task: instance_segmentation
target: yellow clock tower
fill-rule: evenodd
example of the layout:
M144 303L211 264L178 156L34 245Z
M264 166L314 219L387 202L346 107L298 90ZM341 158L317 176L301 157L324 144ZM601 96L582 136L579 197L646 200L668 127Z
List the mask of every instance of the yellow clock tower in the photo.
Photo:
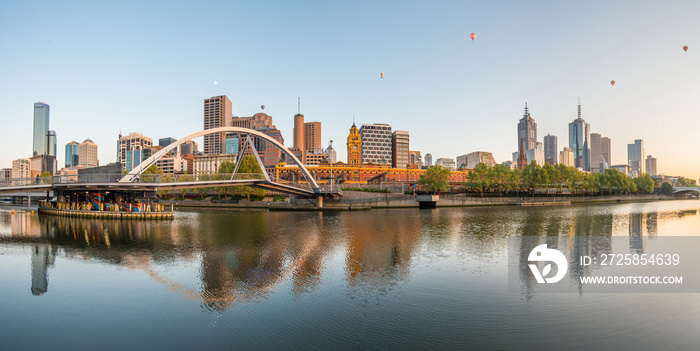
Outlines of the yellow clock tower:
M353 165L359 165L361 160L361 141L359 133L354 121L347 139L347 150L348 164Z

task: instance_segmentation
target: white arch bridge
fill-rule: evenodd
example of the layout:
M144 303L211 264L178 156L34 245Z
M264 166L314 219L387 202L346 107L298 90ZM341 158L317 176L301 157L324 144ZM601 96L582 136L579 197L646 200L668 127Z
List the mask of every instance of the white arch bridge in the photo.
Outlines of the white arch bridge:
M182 138L160 150L134 168L127 175L102 175L96 174L73 176L56 176L6 180L0 184L0 193L55 192L65 193L87 191L114 191L141 192L195 188L241 186L250 186L295 195L307 197L316 197L321 205L322 196L331 196L341 194L338 190L323 191L308 170L303 166L302 162L282 144L266 134L251 129L235 127L220 127L201 131ZM216 174L193 180L191 176L170 179L166 182L164 177L142 174L145 170L171 151L187 141L207 135L217 133L237 133L241 136L241 140L245 139L241 152L250 150L262 170L262 174L244 174L238 172L243 157L238 157L233 173L224 175ZM290 182L285 180L273 179L265 168L253 141L256 137L268 142L280 150L290 160L296 163L305 179L305 183Z

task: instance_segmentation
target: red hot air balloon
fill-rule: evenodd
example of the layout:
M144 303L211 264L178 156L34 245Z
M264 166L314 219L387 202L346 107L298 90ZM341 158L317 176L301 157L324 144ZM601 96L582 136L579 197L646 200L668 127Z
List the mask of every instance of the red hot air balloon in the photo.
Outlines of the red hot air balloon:
M611 82L610 82L613 87L615 84L615 80L611 80Z
M688 46L683 46L684 53L685 52L687 52L688 48Z
M380 74L381 79L385 78L384 77L384 73L382 71Z
M476 38L476 34L475 33L471 33L470 36L471 40L474 40Z

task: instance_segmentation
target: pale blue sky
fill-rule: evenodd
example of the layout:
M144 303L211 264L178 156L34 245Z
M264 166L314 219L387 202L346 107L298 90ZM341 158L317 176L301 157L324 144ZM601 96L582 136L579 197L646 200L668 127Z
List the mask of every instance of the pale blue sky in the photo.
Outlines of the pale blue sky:
M700 178L698 99L700 88L700 2L692 1L537 1L467 1L317 2L298 1L202 2L13 2L1 1L0 6L0 128L0 167L11 167L11 160L31 155L33 103L41 100L51 105L51 129L57 130L60 166L64 161L64 144L89 138L98 143L100 164L116 161L116 135L136 131L154 138L180 137L202 129L202 99L225 93L232 101L235 116L251 116L263 105L285 137L285 145L291 145L293 120L299 95L307 121L322 121L324 144L332 137L340 160L346 160L345 141L354 114L358 123L390 123L394 129L410 131L411 149L433 154L433 158L456 156L478 150L491 151L500 163L517 150L516 125L526 100L537 123L539 142L548 133L558 136L559 149L568 145L568 125L576 116L577 98L582 98L583 116L594 131L612 139L613 164L626 163L626 144L643 138L647 153L657 157L661 173ZM475 42L468 39L471 32L478 34Z

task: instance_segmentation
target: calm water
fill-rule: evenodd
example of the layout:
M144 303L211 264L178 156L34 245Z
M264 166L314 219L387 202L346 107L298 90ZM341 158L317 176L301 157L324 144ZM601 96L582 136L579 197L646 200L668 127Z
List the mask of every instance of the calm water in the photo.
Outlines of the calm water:
M577 235L656 236L700 235L700 201L665 202L534 208L457 208L430 210L400 209L332 213L205 211L178 212L173 222L66 219L0 210L0 348L5 349L213 349L338 349L415 349L480 348L503 349L587 349L596 348L637 349L700 349L700 295L691 294L539 294L532 291L508 292L508 236L536 235L549 236Z

